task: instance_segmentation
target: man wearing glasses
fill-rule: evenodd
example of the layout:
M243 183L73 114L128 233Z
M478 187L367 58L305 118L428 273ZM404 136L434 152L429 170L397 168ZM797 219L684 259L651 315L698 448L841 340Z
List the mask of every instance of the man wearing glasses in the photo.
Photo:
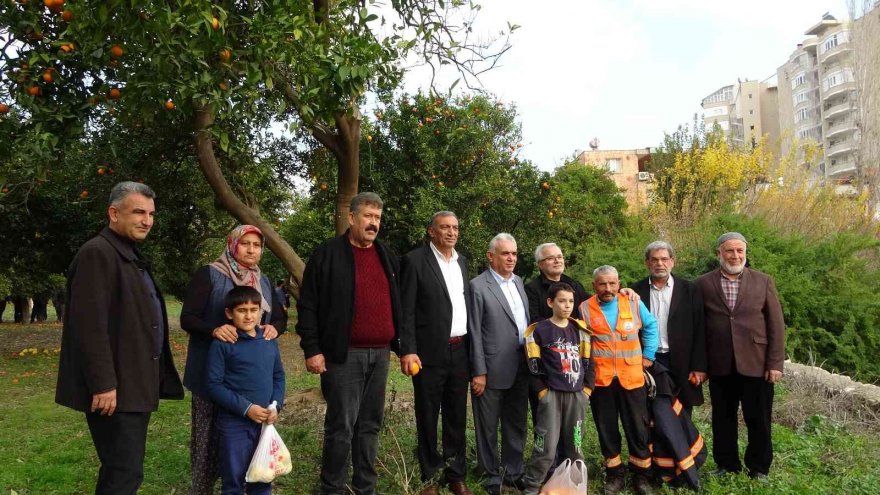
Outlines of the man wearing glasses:
M550 285L557 282L563 282L569 284L574 290L574 308L579 307L580 303L589 298L588 294L579 282L564 274L565 266L565 259L560 248L554 243L543 243L536 248L534 255L540 274L525 286L525 291L529 300L529 315L532 323L544 320L552 316L552 310L547 303L547 295Z

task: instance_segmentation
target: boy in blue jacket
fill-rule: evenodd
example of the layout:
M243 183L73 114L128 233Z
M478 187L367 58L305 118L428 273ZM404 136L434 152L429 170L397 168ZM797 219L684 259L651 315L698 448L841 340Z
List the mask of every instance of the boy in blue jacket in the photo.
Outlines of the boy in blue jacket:
M236 286L225 297L226 315L238 332L238 339L234 344L213 339L208 355L208 393L212 400L219 406L215 421L218 438L218 455L222 494L245 494L245 476L259 440L262 422L273 424L277 418L277 411L266 408L274 401L281 407L284 397L285 377L277 341L263 339L263 329L258 326L261 316L261 297L258 291L248 286ZM252 495L271 494L271 483L247 483L247 494Z

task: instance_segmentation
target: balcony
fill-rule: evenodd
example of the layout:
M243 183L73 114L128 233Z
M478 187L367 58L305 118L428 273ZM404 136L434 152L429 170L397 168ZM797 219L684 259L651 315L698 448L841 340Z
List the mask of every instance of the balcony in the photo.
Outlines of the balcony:
M840 55L849 54L852 50L850 42L843 42L819 55L819 59L820 63L828 63L835 59L839 58Z
M840 156L850 153L855 149L855 142L851 141L841 142L827 148L825 154L828 159L834 158Z
M852 175L856 169L854 161L846 161L844 162L838 162L833 165L828 165L826 169L826 176L830 179L838 179L847 176Z
M823 91L822 96L826 100L845 93L855 91L856 89L856 85L854 81L845 81L841 83L831 87Z
M836 105L829 107L823 111L823 118L827 120L833 118L837 116L846 114L852 111L852 106L851 102L847 101L846 102Z
M825 133L826 138L830 139L836 136L842 136L854 132L857 128L854 121L851 119L846 119L848 120L837 121L832 124L827 126Z

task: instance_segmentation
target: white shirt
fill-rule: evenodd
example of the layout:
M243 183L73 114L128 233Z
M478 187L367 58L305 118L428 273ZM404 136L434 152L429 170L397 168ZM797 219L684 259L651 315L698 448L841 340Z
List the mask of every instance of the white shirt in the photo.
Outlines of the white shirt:
M433 243L429 243L432 250L436 258L452 304L452 319L450 333L450 338L455 337L464 336L467 332L467 313L464 292L464 278L458 260L459 254L453 249L453 255L447 263L445 257L436 247Z
M525 306L514 280L516 276L512 274L509 279L505 279L490 267L489 269L492 275L498 283L513 313L518 331L520 345L524 345L524 336L528 323Z
M672 275L670 274L663 288L659 288L654 285L652 280L650 284L650 311L657 320L660 340L659 343L658 352L669 352L668 325L668 319L670 306L674 283Z

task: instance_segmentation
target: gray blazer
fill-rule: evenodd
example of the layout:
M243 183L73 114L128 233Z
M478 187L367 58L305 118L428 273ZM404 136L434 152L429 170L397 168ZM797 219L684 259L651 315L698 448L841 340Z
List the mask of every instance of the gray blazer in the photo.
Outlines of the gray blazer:
M524 360L525 356L519 343L519 334L512 311L499 285L488 269L470 281L470 291L471 303L468 313L468 332L471 337L470 355L471 361L471 372L473 376L487 374L487 387L494 389L506 389L513 386L518 370L519 361ZM526 321L529 322L528 301L521 278L513 274L514 281L524 305Z

